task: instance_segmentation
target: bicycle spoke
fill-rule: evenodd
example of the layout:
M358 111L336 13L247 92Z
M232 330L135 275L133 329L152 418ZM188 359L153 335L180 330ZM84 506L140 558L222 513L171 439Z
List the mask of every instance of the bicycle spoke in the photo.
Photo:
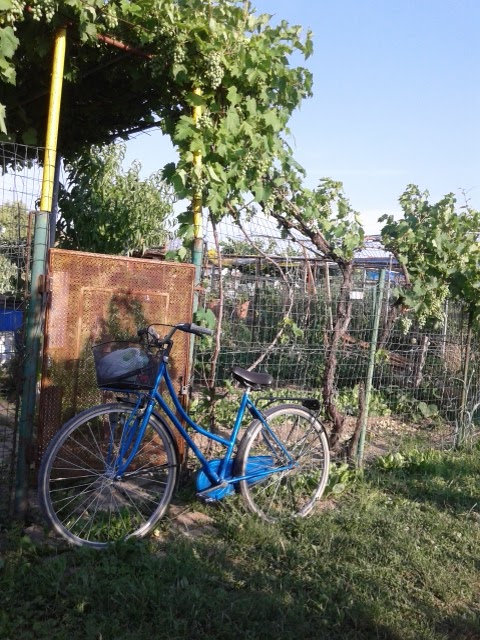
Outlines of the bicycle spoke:
M88 544L100 548L109 542L135 535L143 535L152 528L167 506L174 488L178 471L178 463L176 450L169 432L161 423L149 422L142 442L136 443L136 426L132 420L125 443L129 451L121 451L120 441L125 433L125 423L132 414L132 406L120 404L107 404L88 411L73 420L69 431L59 435L47 453L43 473L48 475L48 480L40 483L45 507L57 530L69 540L77 544ZM119 478L115 478L115 469L131 455L132 459L126 472Z
M264 519L273 521L294 515L307 515L323 491L328 473L328 443L324 433L310 412L297 405L281 405L265 411L265 418L268 424L268 434L265 427L257 421L250 426L251 433L246 435L239 449L239 458L241 466L241 475L249 475L248 460L268 456L272 459L268 466L268 479L257 481L253 470L250 477L238 484L248 507Z

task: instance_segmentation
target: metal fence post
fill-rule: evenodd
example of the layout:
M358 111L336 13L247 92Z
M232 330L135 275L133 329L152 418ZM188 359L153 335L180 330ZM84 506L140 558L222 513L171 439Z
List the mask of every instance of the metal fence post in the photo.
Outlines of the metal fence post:
M374 317L374 324L371 337L369 353L369 359L365 389L364 409L358 446L356 460L356 466L360 469L363 465L363 459L367 424L369 413L369 405L371 393L374 370L375 360L380 320L382 309L383 297L385 281L385 269L381 269L378 286L378 295L375 296Z
M57 144L66 43L66 28L61 28L56 32L52 73L50 99L46 137L46 144L40 210L35 217L30 293L30 297L26 315L25 332L25 355L23 373L23 385L20 418L14 507L15 513L20 518L25 515L28 504L28 469L33 460L32 450L38 366L41 344L42 322L42 280L45 276L47 251L49 243L48 225L52 207Z

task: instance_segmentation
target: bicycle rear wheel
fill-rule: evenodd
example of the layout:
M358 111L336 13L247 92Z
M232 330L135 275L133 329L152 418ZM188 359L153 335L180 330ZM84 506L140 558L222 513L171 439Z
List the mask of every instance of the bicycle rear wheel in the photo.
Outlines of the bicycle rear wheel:
M264 412L268 428L260 420L254 420L250 425L240 443L236 459L235 476L250 476L247 480L239 481L239 487L243 498L248 508L268 522L274 522L291 516L302 517L308 515L323 492L328 478L330 456L327 436L322 426L308 410L299 405L290 404L273 407Z
M112 542L133 537L142 537L150 532L169 504L177 479L179 459L176 444L168 428L154 416L150 419L137 452L125 472L118 478L121 442L125 461L135 441L141 419L130 404L113 403L95 407L80 413L64 425L51 442L44 456L39 474L39 498L45 514L55 530L72 544L101 548ZM125 442L130 442L130 446L125 448Z

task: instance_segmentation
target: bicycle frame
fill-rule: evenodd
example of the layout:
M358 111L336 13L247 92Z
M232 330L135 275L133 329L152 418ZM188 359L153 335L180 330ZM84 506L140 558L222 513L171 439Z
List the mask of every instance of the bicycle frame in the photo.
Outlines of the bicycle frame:
M124 474L137 452L146 430L149 421L156 405L161 408L192 450L201 464L202 469L212 485L226 483L231 484L254 477L257 481L273 472L268 470L262 470L242 476L231 477L227 473L234 449L245 412L248 408L254 419L261 421L276 444L289 461L288 465L274 468L276 473L290 469L294 463L293 458L270 428L263 414L255 405L250 398L248 388L244 391L236 417L231 436L228 440L205 429L193 421L183 408L173 386L168 369L168 356L171 344L163 353L154 386L148 395L139 392L137 401L131 413L135 420L138 412L142 410L141 421L132 447L135 429L134 424L128 425L124 431L117 460L121 460L126 456L125 460L115 471L115 476L120 477ZM180 421L185 421L194 431L224 446L226 450L218 468L218 472L211 468L207 460ZM165 382L168 394L180 419L158 391L161 382ZM142 408L141 404L144 398L148 398L146 406Z

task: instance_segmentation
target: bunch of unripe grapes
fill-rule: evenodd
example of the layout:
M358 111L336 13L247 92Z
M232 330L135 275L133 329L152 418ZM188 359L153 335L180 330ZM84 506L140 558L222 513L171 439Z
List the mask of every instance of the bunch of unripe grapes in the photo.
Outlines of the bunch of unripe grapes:
M263 158L258 161L257 164L256 168L258 175L263 176L268 173L268 172L270 168L270 162L268 158Z
M21 18L23 14L25 3L18 0L12 0L12 4L11 8L7 11L2 11L0 15L0 27L8 26L12 26L15 30L14 22Z
M429 297L429 301L421 311L417 315L417 319L419 327L424 327L428 319L434 319L441 322L444 318L444 312L445 302L449 293L448 285L440 285Z
M224 74L224 70L221 61L221 55L217 52L211 52L207 60L206 76L209 80L212 88L215 89L220 85L223 79Z
M105 23L106 25L109 29L113 29L117 27L118 25L118 18L116 13L114 9L112 7L108 12L104 14Z
M179 44L173 26L160 22L156 27L158 50L158 54L153 58L152 63L159 71L164 72L165 66L167 60L174 64L180 64L184 61L183 49Z
M185 61L186 55L185 48L178 43L176 43L173 49L173 63L176 65L180 65Z
M247 175L247 171L251 166L255 159L253 152L250 150L248 150L243 159L238 161L242 164L240 164L238 172L238 176L239 180L244 180Z
M449 292L447 285L440 285L431 297L430 303L427 309L423 310L418 316L418 320L420 327L424 326L429 317L438 320L443 320L444 314L444 305Z
M412 318L409 316L404 315L400 318L399 322L400 328L402 332L403 335L407 335L412 325Z
M57 7L57 3L53 0L42 0L42 2L36 2L30 5L31 13L34 20L41 20L43 15L47 21L51 21L56 13Z
M266 213L270 213L274 210L276 202L276 198L273 192L263 204L263 208L265 212Z
M212 118L208 113L204 112L203 111L197 121L197 127L205 129L209 129L213 127L213 122Z

